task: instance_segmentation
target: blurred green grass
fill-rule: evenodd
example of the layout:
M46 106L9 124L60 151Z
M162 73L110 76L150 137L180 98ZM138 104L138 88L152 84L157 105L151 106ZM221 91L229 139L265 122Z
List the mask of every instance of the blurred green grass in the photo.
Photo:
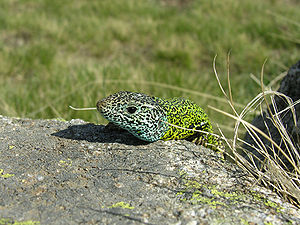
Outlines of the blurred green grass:
M245 104L253 98L261 89L248 75L252 73L258 77L264 60L269 58L265 68L265 84L269 82L300 59L300 4L294 0L246 0L242 1L228 0L203 1L199 0L105 0L97 1L75 0L11 0L0 2L0 114L9 116L39 118L55 118L60 117L65 119L80 118L90 122L101 123L105 121L95 112L81 112L69 110L68 105L79 107L93 107L99 99L121 90L138 91L161 97L183 96L192 99L206 110L213 121L231 129L233 122L206 107L210 105L229 111L227 105L213 99L196 95L180 90L174 90L156 85L148 85L139 82L147 81L168 84L174 87L180 87L217 97L222 95L215 78L212 66L214 56L218 54L217 67L221 80L226 83L226 55L231 50L230 70L234 102Z

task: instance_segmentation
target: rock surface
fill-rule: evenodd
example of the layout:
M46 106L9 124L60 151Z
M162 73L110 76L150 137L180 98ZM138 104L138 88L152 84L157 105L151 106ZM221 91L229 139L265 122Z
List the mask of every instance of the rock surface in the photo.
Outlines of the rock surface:
M295 102L300 99L300 61L289 69L288 73L281 82L278 92L282 93L291 98L292 101ZM294 145L300 153L300 105L299 103L294 106L296 118L296 122L290 109L278 115L284 126ZM253 125L261 130L265 133L269 135L286 153L287 149L285 145L282 141L282 137L272 121L268 112L266 111L261 115L257 116L252 122ZM260 159L263 160L264 156L257 152L255 149L257 146L256 142L253 139L247 132L244 139L245 142L249 143L252 147L248 145L244 145L244 148L246 148ZM279 112L285 109L289 106L287 102L284 98L275 95L275 104L278 112ZM262 142L267 148L270 155L274 154L272 148L270 141L258 134L259 137ZM293 170L287 159L276 149L275 150L281 158L285 165L291 170ZM269 105L273 115L274 113L274 108L272 104ZM256 164L260 166L260 163L256 160Z
M215 152L186 141L173 141L149 143L142 142L124 131L112 132L99 125L89 124L80 120L74 120L67 122L56 120L38 120L9 118L0 116L0 224L117 224L262 224L300 224L300 211L288 203L284 203L277 195L261 187L254 185L254 180L246 175L235 165L227 162L218 157Z

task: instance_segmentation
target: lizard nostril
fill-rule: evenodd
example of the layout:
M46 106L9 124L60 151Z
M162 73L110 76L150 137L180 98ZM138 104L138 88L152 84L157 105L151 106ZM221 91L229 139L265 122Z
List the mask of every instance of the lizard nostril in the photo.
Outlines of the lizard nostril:
M106 106L107 102L106 103L105 99L101 99L103 100L99 100L96 105L97 107L97 109L100 113L105 106Z

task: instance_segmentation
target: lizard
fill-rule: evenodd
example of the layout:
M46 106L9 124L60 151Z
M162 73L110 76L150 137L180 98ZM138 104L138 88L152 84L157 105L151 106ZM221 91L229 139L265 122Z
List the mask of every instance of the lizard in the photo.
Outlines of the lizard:
M176 98L166 99L148 95L143 93L124 91L120 91L98 101L96 105L99 113L111 123L127 131L143 141L152 142L159 140L188 140L205 146L218 151L223 152L223 145L219 138L213 134L213 129L210 121L207 115L202 108L190 100L182 98Z

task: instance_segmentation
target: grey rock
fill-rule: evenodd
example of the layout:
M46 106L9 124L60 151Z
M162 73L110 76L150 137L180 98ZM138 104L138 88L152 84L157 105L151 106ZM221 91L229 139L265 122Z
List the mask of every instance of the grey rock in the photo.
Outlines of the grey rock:
M186 141L160 141L153 143L147 143L140 141L126 132L121 131L111 132L107 130L101 125L89 124L79 120L72 121L17 119L0 116L0 224L12 224L16 222L24 222L34 224L189 224L264 224L268 223L277 224L300 224L300 214L298 209L288 203L284 202L275 194L260 186L253 186L254 180L245 174L235 165L223 160L213 151Z
M287 74L281 82L278 92L280 92L291 98L292 101L295 102L300 99L300 61L292 66L289 70ZM300 104L296 104L294 108L295 108L296 118L296 122L293 118L292 110L288 110L283 113L279 114L279 117L294 145L299 151L300 147ZM266 110L263 114L256 117L254 119L251 124L253 125L261 130L266 134L267 134L287 153L287 149L282 140L280 133L270 118L270 113ZM264 156L259 153L255 148L259 147L249 133L245 134L244 141L250 144L242 146L261 160L264 160ZM278 112L279 112L287 108L288 106L287 100L279 96L275 96L275 104ZM270 141L262 136L263 135L258 134L259 138L267 148L270 155L274 155ZM275 147L275 152L281 159L288 170L293 170L291 165L281 152ZM270 104L271 113L274 114L274 107ZM261 168L261 164L259 160L256 160L256 164ZM295 158L295 154L291 156Z

